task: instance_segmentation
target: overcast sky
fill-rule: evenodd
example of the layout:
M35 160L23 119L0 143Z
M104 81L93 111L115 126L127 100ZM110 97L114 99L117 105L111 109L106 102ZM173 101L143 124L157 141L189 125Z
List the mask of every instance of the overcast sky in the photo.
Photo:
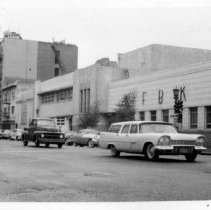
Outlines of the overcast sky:
M4 0L0 0L0 32L2 37L3 31L7 30L19 32L24 39L50 42L54 39L56 41L66 40L66 43L75 44L79 47L79 68L93 64L98 59L109 56L111 60L117 60L117 53L123 53L151 44L156 43L207 49L211 49L211 0L176 0L81 0Z

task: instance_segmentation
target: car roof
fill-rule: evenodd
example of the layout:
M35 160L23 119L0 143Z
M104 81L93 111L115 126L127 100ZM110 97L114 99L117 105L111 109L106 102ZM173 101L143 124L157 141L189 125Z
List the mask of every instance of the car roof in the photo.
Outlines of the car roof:
M111 124L114 125L131 124L152 124L150 123L157 124L161 124L174 125L171 123L160 121L123 121L125 122L119 122Z

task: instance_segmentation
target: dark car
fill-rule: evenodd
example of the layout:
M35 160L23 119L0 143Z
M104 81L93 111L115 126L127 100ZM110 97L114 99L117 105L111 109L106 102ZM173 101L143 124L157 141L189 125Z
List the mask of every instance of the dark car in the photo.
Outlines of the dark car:
M65 135L57 129L55 123L53 119L45 118L36 118L35 120L34 118L30 124L29 128L26 128L24 133L23 134L23 142L24 146L27 146L30 141L35 143L35 147L39 147L40 144L45 144L46 147L49 147L50 144L57 144L58 146L58 148L63 148L62 147L65 143Z
M81 146L87 146L91 148L95 147L93 146L98 146L99 142L100 132L92 129L82 129L84 130L80 130L77 134L73 136L73 143L76 147L77 145Z

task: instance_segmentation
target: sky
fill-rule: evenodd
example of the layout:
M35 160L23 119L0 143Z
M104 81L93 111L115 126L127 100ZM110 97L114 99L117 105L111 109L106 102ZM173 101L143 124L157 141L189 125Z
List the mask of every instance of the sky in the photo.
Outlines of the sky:
M78 61L79 69L94 64L97 60L104 57L108 57L112 60L117 61L117 54L126 52L152 44L162 44L207 49L211 49L211 0L113 0L0 0L0 36L2 37L4 31L8 30L20 33L23 39L49 42L65 40L67 43L77 45L79 50Z

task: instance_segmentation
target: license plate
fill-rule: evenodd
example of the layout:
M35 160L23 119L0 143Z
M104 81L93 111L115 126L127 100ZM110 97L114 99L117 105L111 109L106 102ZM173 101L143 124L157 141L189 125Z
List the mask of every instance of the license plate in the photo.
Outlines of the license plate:
M191 148L179 148L179 152L182 153L187 153L191 152Z

